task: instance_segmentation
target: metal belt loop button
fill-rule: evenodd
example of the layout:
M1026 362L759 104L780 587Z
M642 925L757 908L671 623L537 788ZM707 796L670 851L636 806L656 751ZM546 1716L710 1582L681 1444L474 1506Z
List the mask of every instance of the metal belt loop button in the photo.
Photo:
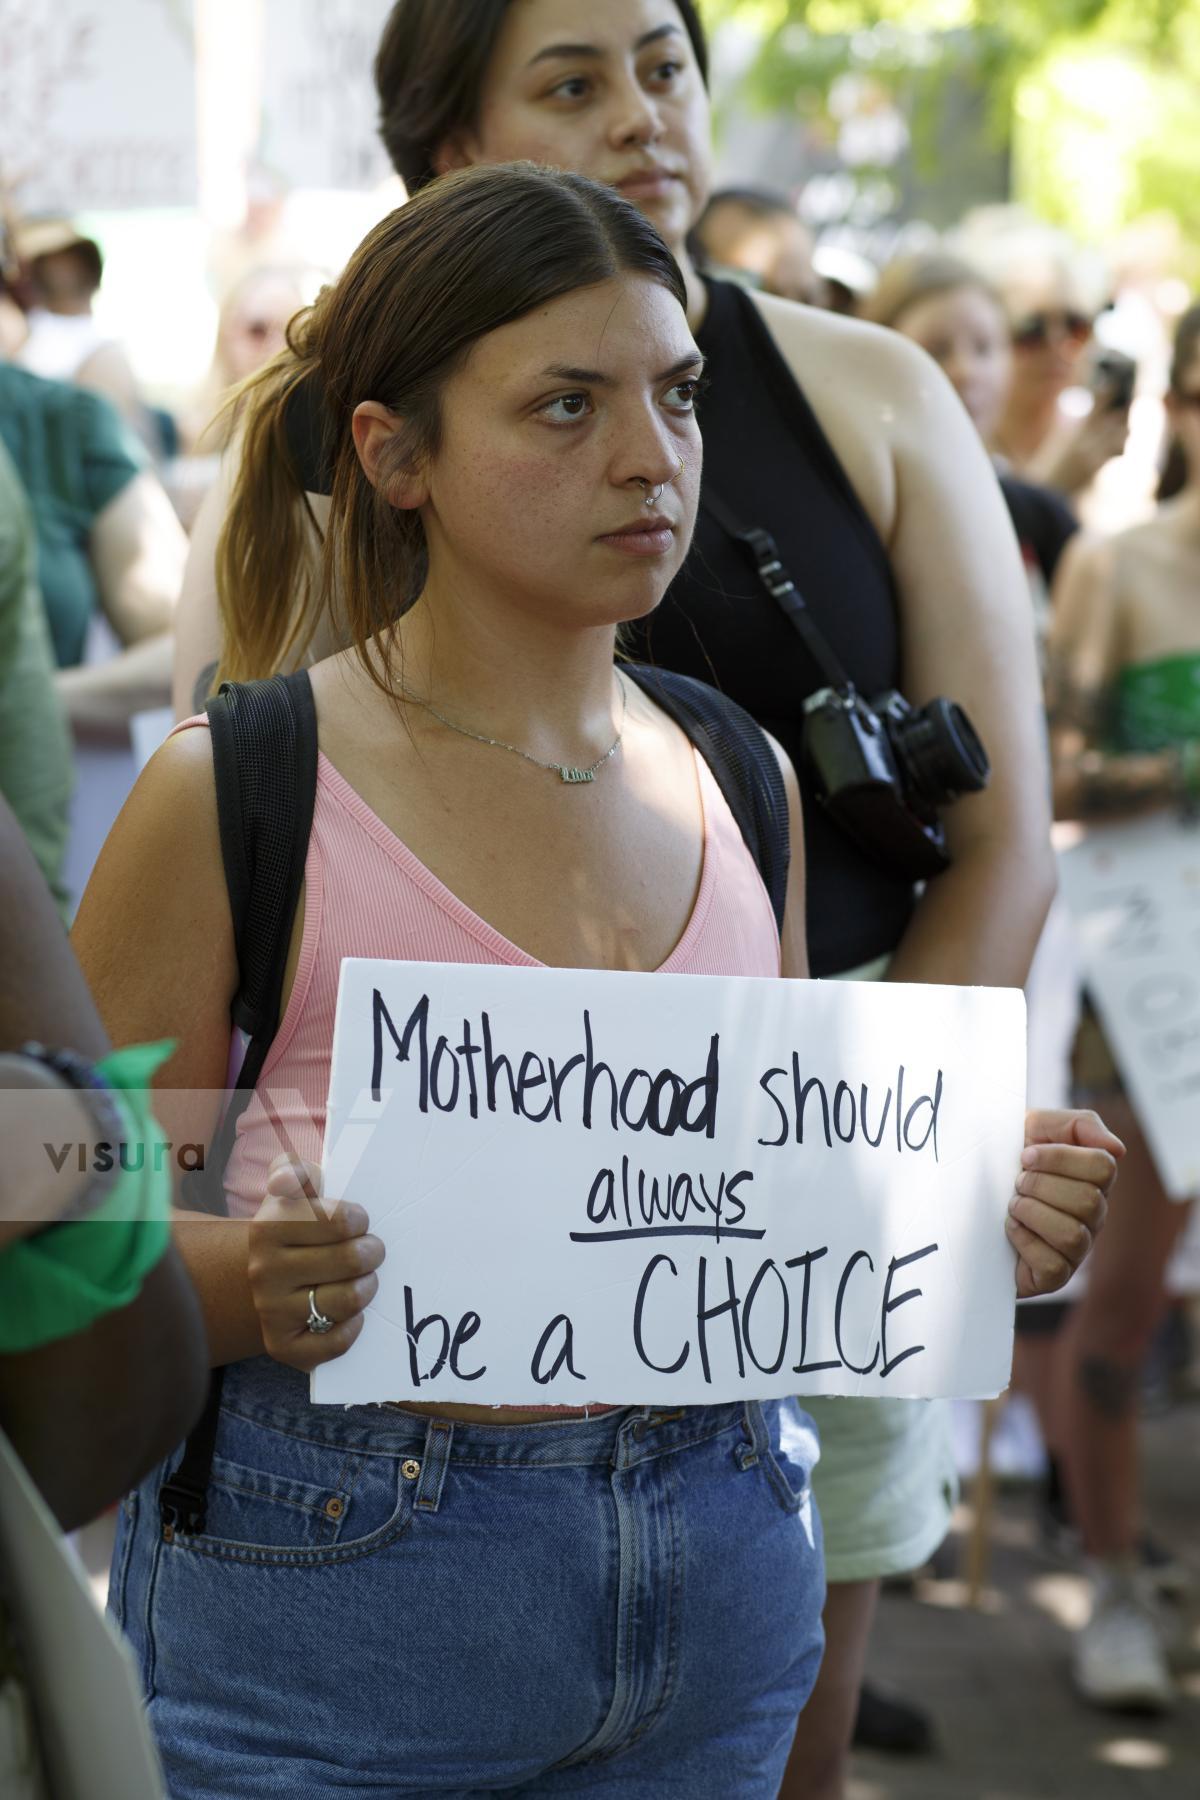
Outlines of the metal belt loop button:
M416 1490L414 1506L417 1510L436 1512L440 1502L453 1436L453 1424L449 1421L434 1419L428 1425L421 1471Z

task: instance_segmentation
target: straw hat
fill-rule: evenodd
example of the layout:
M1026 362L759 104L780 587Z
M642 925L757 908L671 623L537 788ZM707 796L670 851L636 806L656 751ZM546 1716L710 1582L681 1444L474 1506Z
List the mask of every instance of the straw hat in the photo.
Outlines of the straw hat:
M100 248L96 242L79 231L70 220L61 218L39 218L19 222L12 228L10 242L20 263L28 266L43 258L73 249L81 250L93 267L97 286L102 273L103 263Z

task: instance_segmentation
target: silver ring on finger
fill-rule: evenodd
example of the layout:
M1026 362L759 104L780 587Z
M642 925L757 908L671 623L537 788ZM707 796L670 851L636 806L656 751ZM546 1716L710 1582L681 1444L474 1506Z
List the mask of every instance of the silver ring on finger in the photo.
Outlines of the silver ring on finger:
M318 1335L323 1335L333 1329L335 1321L321 1312L317 1307L315 1301L315 1289L310 1288L308 1292L308 1314L306 1323L308 1332Z

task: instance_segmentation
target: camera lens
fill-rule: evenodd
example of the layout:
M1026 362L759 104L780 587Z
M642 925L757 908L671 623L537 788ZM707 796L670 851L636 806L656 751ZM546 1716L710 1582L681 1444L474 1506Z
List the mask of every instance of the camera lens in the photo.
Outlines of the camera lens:
M937 698L920 710L911 713L903 722L892 721L892 736L897 755L915 792L929 805L937 807L966 793L984 790L990 777L990 761L979 737L963 709L947 698Z

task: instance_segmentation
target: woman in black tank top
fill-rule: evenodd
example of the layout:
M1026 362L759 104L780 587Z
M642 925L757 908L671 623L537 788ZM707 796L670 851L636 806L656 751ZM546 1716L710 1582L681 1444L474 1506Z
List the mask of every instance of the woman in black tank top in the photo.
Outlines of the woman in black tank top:
M703 493L712 492L743 526L770 530L784 564L838 658L862 692L869 696L900 685L900 651L896 596L886 551L807 401L750 296L732 283L705 280L709 308L696 340L708 361L700 414L705 446ZM880 870L823 811L806 779L802 748L803 700L826 683L798 633L766 592L741 548L702 506L689 560L657 612L628 632L633 656L707 680L744 706L782 744L800 777L805 807L810 965L816 977L854 969L894 949L908 924L915 903L912 882Z

